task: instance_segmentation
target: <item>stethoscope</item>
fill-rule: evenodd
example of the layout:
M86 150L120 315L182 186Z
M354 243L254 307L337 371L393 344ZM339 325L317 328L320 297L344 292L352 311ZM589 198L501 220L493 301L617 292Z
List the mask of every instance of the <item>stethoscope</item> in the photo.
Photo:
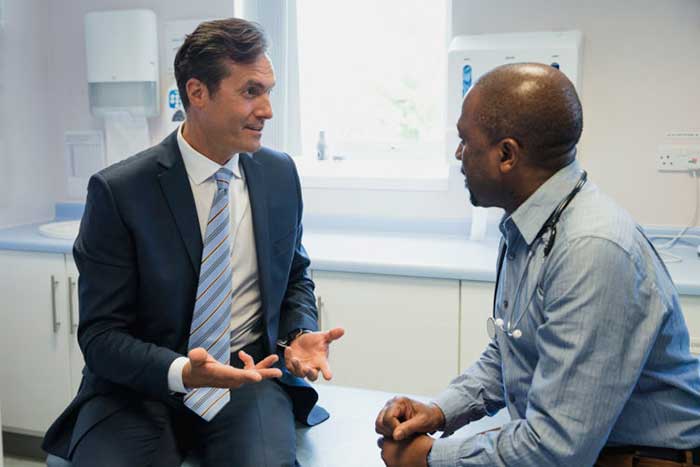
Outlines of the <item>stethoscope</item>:
M564 200L562 200L537 234L529 251L527 260L518 284L512 309L516 310L524 280L535 250L534 241L543 242L547 234L544 251L545 262L554 245L557 231L557 224L562 213L587 182L587 172L583 171L578 181L573 189ZM499 254L497 271L496 286L494 294L494 303L491 317L487 318L487 332L490 339L494 341L498 328L507 336L517 340L522 337L522 331L517 327L534 298L536 290L531 294L526 306L521 308L519 313L514 320L510 320L506 323L502 318L496 318L496 309L498 293L498 286L507 246L503 241ZM545 270L544 262L535 283L536 287L540 284Z

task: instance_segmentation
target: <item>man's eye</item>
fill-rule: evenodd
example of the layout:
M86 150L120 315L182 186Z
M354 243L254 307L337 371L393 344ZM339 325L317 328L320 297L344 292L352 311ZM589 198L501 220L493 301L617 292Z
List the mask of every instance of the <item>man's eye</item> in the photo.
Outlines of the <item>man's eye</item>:
M246 95L251 96L255 96L259 95L259 92L257 88L255 87L248 87L245 92Z

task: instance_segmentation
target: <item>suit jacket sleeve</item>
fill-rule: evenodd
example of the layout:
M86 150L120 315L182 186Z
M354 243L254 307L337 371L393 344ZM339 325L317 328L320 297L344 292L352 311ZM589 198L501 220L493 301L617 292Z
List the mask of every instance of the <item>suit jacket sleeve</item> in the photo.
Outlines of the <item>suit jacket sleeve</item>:
M115 199L108 183L102 175L96 174L89 182L86 206L78 237L74 246L74 256L80 273L79 284L79 301L80 317L78 333L78 339L88 370L101 378L156 398L168 396L167 372L171 363L180 355L166 348L138 339L135 335L138 323L137 303L139 282L134 241L120 214L118 203Z
M296 241L287 287L281 306L281 316L279 332L279 336L284 336L296 329L318 330L317 311L314 292L314 284L310 276L308 269L310 262L308 255L302 244L303 227L302 222L303 205L300 182L297 171L290 156L289 161L293 173L299 209L298 208Z

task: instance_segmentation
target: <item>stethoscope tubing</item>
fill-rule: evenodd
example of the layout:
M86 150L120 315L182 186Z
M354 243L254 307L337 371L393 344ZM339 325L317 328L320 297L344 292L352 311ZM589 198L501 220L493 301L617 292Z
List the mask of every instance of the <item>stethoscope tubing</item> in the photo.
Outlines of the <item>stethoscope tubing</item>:
M499 255L497 277L494 295L494 303L491 316L487 319L487 331L491 339L495 339L496 328L500 329L507 335L516 339L521 337L522 333L517 327L530 306L545 272L548 257L556 238L556 226L562 213L587 182L587 172L584 170L574 188L558 206L537 235L535 241L545 244L543 263L534 284L534 289L529 296L526 306L521 308L518 316L513 316L514 312L518 310L523 283L536 249L534 242L528 253L528 257L519 281L512 307L511 320L505 321L500 318L496 318L496 310L498 302L498 293L500 277L507 246L503 246ZM547 241L543 239L547 234Z

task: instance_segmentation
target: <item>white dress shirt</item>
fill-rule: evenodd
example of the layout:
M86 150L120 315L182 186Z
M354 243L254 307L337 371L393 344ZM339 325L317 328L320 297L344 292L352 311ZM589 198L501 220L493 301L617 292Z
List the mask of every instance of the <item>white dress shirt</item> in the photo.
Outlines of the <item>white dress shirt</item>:
M246 182L239 163L239 154L234 154L224 166L233 172L229 188L232 247L232 274L231 345L232 353L259 339L263 335L261 300L258 278L258 272L255 241L250 203ZM182 135L183 124L179 126L177 140L191 187L193 195L202 237L204 236L211 207L217 189L214 175L222 166L192 148ZM170 366L168 376L169 390L177 392L186 392L182 379L182 370L188 359L180 356Z

